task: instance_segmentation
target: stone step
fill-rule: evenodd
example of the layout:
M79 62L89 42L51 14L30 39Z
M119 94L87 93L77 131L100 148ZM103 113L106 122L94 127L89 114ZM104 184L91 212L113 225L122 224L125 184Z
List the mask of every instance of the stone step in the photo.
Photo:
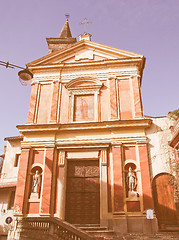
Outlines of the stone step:
M84 227L79 227L81 230L86 231L102 231L109 230L105 227L91 226L90 227L82 226Z
M160 229L160 232L179 232L179 227L175 226L171 227L173 226L166 226L165 229Z
M80 227L100 227L100 224L75 224L73 225L79 228Z
M177 224L165 224L167 225L163 224L164 225L162 229L161 227L159 231L162 232L179 232L179 225Z
M110 236L110 237L115 236L115 232L112 230L104 230L100 231L102 230L99 230L95 231L85 231L89 234L95 236L101 236L105 237Z
M75 224L75 226L79 228L92 236L94 236L98 239L112 240L114 235L115 236L116 236L114 231L112 230L110 230L106 227L101 226L98 224Z

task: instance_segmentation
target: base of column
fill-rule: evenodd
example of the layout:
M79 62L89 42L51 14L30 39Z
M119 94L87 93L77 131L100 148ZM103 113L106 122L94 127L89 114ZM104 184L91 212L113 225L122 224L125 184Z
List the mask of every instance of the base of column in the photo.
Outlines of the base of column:
M122 232L122 234L127 233L127 220L124 218L120 218L122 219L110 219L109 222L109 228L114 230L117 235L119 234L119 236Z
M137 218L133 217L135 218L128 218L127 221L127 229L128 233L135 233L140 232L148 234L154 234L158 232L158 222L156 218L152 219L141 218Z
M149 219L137 217L128 217L124 218L110 219L109 218L108 223L109 228L114 230L117 234L134 233L135 233L154 234L158 232L158 222L156 218L152 219Z

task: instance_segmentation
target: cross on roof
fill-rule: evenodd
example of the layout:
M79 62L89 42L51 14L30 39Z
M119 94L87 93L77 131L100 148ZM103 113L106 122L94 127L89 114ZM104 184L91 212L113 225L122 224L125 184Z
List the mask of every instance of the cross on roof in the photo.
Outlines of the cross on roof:
M87 34L87 25L92 23L90 20L89 22L87 18L83 18L85 19L81 22L79 24L84 26L84 34Z

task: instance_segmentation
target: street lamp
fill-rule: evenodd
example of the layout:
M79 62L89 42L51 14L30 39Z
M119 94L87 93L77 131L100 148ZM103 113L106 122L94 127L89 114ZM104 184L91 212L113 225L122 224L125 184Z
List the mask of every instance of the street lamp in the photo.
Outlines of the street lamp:
M18 72L19 80L21 84L25 86L28 85L33 77L33 74L27 69L29 68L25 68L12 64L11 64L8 62L0 61L0 65L5 66L7 68L13 68L11 69L17 68L22 69L22 70Z

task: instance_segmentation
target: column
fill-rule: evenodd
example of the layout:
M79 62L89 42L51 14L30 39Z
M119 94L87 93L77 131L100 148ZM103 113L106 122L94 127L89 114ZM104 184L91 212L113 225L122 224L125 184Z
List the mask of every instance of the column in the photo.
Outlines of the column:
M60 151L59 149L58 156L57 173L57 188L56 205L57 207L56 212L56 216L62 219L63 221L65 218L65 209L66 191L66 167L65 160L66 162L65 155L65 151Z

